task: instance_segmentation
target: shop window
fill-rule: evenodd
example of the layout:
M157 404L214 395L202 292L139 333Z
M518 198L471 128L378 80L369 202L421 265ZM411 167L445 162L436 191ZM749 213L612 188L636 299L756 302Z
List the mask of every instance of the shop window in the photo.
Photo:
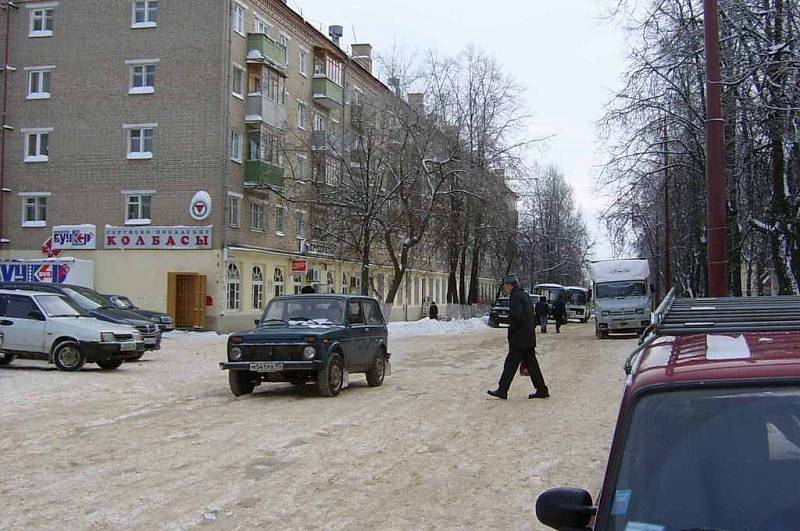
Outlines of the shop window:
M227 310L238 311L241 307L240 293L241 283L241 276L238 268L235 264L231 263L227 265L226 278L227 304Z

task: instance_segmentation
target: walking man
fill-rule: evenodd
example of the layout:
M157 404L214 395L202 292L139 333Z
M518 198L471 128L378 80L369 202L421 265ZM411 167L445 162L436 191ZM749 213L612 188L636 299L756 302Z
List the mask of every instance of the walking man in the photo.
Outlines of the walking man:
M555 319L556 327L556 333L560 333L561 326L567 322L567 315L566 302L561 296L553 303L553 314Z
M550 396L535 355L535 326L532 305L528 294L519 285L516 275L510 275L503 278L503 288L509 296L510 323L508 333L509 352L506 357L502 374L497 389L487 391L488 395L505 400L509 389L514 377L522 362L526 363L530 377L536 392L529 395L529 399L540 398L546 398Z
M540 327L541 333L547 333L547 325L549 308L546 296L541 296L538 301L535 305L534 311L536 319Z

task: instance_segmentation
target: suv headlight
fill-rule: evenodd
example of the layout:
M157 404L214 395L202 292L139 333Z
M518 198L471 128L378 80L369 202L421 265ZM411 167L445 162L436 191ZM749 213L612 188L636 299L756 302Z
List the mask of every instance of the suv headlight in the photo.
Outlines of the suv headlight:
M233 360L237 360L241 359L242 355L242 350L239 346L235 346L230 348L229 353L231 359Z
M603 317L607 317L610 316L610 311L604 310L602 310L601 314Z
M165 315L160 317L160 322L163 323L167 324L172 323L172 318L169 316Z
M112 332L100 332L100 342L114 342L115 340L114 333Z
M306 346L303 350L303 355L304 359L310 360L314 358L316 354L316 349L312 346Z
M141 333L137 330L135 330L132 335L135 342L141 342L143 341L143 337Z

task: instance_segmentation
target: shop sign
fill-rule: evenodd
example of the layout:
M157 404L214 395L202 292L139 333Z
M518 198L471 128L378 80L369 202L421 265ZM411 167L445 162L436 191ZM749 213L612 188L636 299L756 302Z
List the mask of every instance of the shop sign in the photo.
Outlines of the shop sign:
M308 268L308 264L306 260L300 260L293 259L291 262L291 270L292 274L300 273L303 274L307 273Z
M106 249L150 249L173 250L211 249L212 226L157 226L135 227L124 227L106 226L104 245Z
M60 225L53 228L52 241L52 249L59 250L69 249L74 250L93 250L97 248L96 237L96 225Z
M206 191L198 191L193 197L190 204L190 214L192 218L198 221L202 221L208 218L211 212L211 197Z
M0 279L4 282L17 282L64 283L68 276L71 268L68 264L50 263L15 263L0 263Z

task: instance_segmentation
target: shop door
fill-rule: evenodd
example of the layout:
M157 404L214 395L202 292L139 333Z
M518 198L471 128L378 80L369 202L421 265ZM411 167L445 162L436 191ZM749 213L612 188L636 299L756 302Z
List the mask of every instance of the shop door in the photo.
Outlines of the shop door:
M168 284L168 311L174 318L177 327L188 328L206 328L205 304L206 296L206 276L193 273L169 273Z

